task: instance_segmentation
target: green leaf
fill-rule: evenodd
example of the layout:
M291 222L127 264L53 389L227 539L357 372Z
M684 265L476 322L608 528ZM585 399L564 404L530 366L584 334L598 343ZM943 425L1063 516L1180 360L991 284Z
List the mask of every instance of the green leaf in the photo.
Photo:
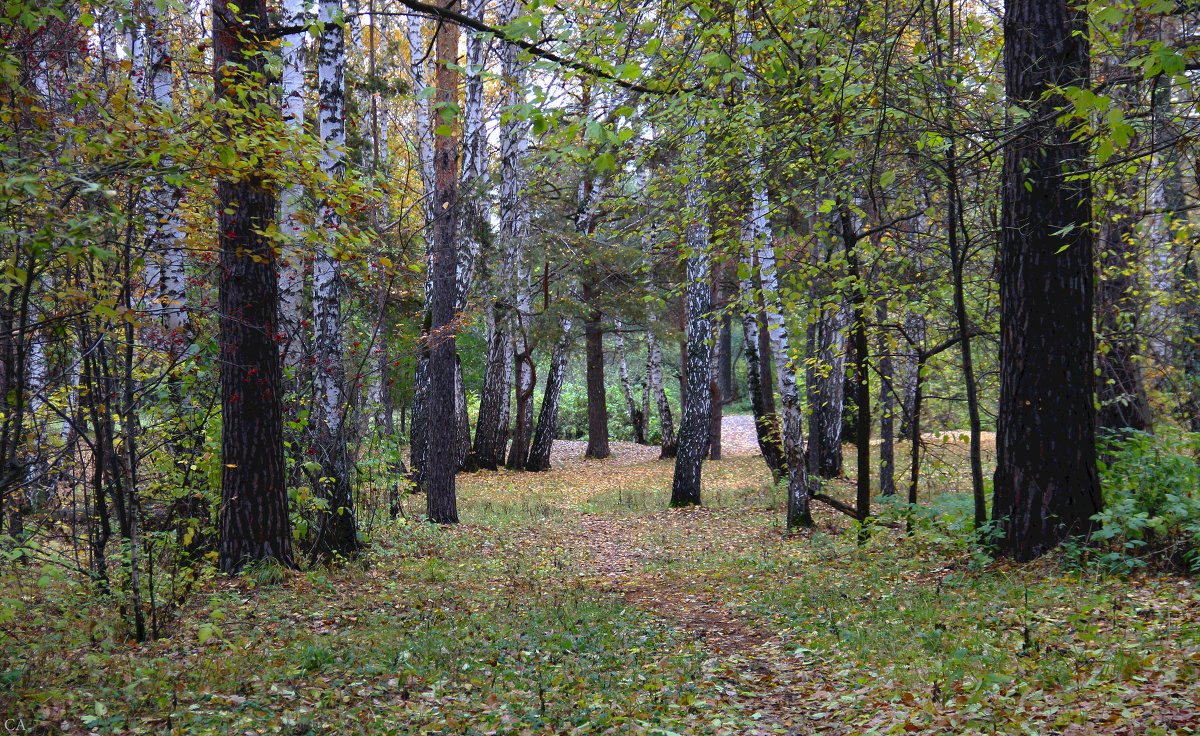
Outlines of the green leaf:
M616 164L615 157L610 153L604 153L594 159L594 163L597 173L602 173L608 171L616 171Z
M883 189L888 187L896 180L896 173L892 169L883 173L880 177L880 185Z

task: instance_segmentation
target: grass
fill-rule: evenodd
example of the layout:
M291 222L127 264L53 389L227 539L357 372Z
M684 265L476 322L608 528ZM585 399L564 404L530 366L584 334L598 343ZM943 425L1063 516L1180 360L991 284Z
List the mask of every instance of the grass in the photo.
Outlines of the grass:
M605 460L544 474L484 473L460 476L461 527L443 530L405 518L378 528L365 561L289 574L266 566L235 579L204 573L193 596L163 615L167 637L135 647L112 605L78 584L11 568L0 583L0 711L44 733L362 733L519 734L542 733L742 734L753 733L1195 733L1200 730L1200 598L1191 580L1169 576L1112 577L1073 567L1059 557L1024 566L984 559L945 523L910 537L882 527L861 547L846 518L818 508L816 530L784 534L780 494L757 458L731 458L705 466L705 510L666 510L672 467L668 461L622 466ZM947 445L942 476L932 471L930 496L954 492L964 478L961 447Z

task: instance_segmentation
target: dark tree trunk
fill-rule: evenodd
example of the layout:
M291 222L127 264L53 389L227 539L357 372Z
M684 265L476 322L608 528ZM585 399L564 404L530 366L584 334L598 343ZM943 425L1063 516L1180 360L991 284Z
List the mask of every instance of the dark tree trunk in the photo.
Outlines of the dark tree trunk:
M881 385L880 394L880 496L889 497L895 495L895 475L894 412L896 404L892 347L887 332L881 335L878 353L878 371ZM877 320L880 325L886 325L889 318L887 297L880 299L877 308Z
M733 378L732 327L732 315L728 312L724 312L721 323L719 345L719 380L721 403L727 403L733 400L735 390Z
M503 452L502 435L504 420L504 406L509 389L509 368L506 361L508 336L503 328L504 318L502 309L497 306L494 310L494 322L489 333L489 343L483 388L481 393L473 449L467 466L496 470L502 461Z
M289 567L294 566L290 523L285 485L281 392L282 370L276 338L278 287L275 251L268 233L273 228L277 205L272 184L251 173L239 179L218 181L217 229L220 252L219 306L220 377L223 413L222 436L222 503L218 565L223 572L237 573L247 561L272 558ZM213 8L213 40L216 95L249 112L275 108L260 75L266 74L266 49L248 45L255 34L262 34L270 23L263 0L246 0L236 9L226 0L215 0ZM236 17L246 29L237 31L226 23Z
M588 425L588 443L585 454L588 458L602 459L610 456L606 391L604 375L604 353L603 349L602 312L593 309L589 313L585 323L586 378ZM595 297L595 286L590 280L585 280L583 287L583 302L589 305Z
M850 299L853 317L853 333L857 415L856 452L857 468L856 491L857 520L863 525L859 531L859 540L863 540L867 532L865 523L870 516L871 486L870 443L871 428L868 331L866 310L867 294L860 263L857 245L859 237L855 229L849 208L843 205L841 211L842 236L851 276L854 280Z
M571 320L564 319L560 322L562 334L555 347L546 380L545 390L526 468L530 471L545 471L551 469L551 456L552 444L557 435L559 406L570 342Z
M434 180L432 236L432 270L431 325L429 340L426 467L423 472L429 521L436 523L458 523L455 487L457 419L455 403L456 345L455 327L457 272L457 223L458 143L455 135L439 135L434 132ZM436 75L436 100L439 105L453 105L457 96L457 73L449 66L457 57L458 25L440 24L437 34L437 58L446 63L439 63Z
M1085 173L1088 145L1071 130L1056 124L1056 109L1068 103L1058 94L1042 99L1053 88L1088 86L1089 54L1087 11L1064 0L1010 0L1005 10L1005 72L1008 103L1030 113L1004 148L1002 230L999 285L1001 311L1000 388L993 514L999 525L998 551L1023 561L1045 553L1069 536L1087 534L1095 526L1091 518L1101 507L1095 449L1096 432L1093 315L1093 260L1090 183Z

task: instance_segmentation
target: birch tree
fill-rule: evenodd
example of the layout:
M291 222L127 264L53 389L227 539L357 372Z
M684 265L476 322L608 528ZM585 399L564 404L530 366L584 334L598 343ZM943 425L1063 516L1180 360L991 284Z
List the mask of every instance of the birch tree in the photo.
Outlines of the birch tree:
M701 476L703 460L708 448L711 422L710 363L712 357L711 286L711 257L709 253L708 215L704 190L706 181L702 173L706 135L702 130L688 136L687 147L690 167L685 193L686 234L685 238L687 343L686 356L687 381L670 502L671 507L701 505Z
M323 247L318 249L313 268L314 371L316 383L314 445L320 475L314 483L327 506L320 515L314 553L323 556L352 553L358 548L351 478L353 467L347 451L346 416L347 407L342 338L341 275L339 234L342 223L338 202L326 198L321 204ZM346 60L345 53L344 15L341 0L322 0L317 8L321 30L318 58L319 132L323 145L321 168L331 182L340 182L345 176L346 114L344 77Z

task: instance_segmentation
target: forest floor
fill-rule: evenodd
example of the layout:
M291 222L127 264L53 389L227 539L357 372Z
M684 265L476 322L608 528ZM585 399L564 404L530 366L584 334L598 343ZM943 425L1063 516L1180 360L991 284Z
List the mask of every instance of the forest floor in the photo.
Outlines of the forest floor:
M913 535L882 525L861 546L848 518L816 505L816 528L791 535L783 529L782 491L771 484L745 417L728 417L723 460L705 464L703 509L667 510L673 463L657 460L657 449L614 442L614 458L583 461L581 444L560 443L550 473L483 472L459 476L460 526L432 528L409 517L387 522L364 520L371 547L362 560L297 572L259 567L234 580L205 573L185 601L171 604L170 581L159 581L161 639L136 646L111 602L55 576L3 575L0 595L0 718L20 719L32 733L539 734L834 734L883 733L1200 734L1200 592L1191 579L1165 574L1107 576L1063 553L1026 566L986 559L962 530L970 511L964 445L953 437L930 437L925 504ZM832 481L826 491L849 501L851 480ZM902 520L907 508L881 504L880 518ZM847 446L846 468L854 468L854 449Z

